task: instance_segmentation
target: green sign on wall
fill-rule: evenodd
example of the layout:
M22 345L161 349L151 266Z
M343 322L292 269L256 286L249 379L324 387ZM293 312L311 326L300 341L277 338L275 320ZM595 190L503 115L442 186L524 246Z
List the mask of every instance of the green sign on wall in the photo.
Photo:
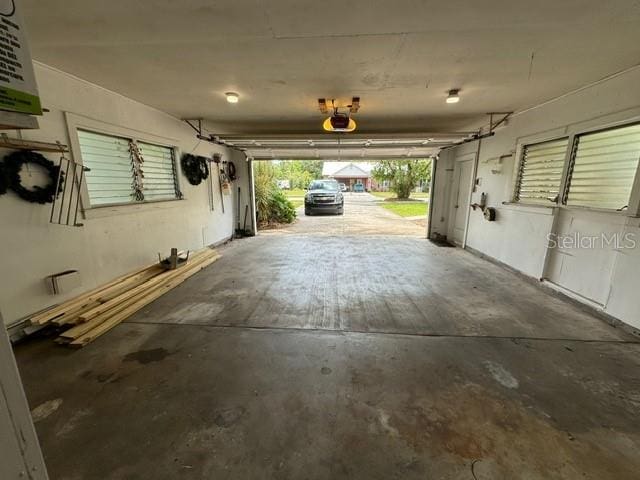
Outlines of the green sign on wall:
M19 12L19 0L0 0L0 110L39 115L42 114L42 110L26 35L23 22Z

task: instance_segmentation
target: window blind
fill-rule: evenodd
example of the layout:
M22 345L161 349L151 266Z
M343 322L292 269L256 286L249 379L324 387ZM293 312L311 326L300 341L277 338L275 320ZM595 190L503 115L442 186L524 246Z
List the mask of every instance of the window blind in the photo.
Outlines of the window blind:
M571 168L565 204L569 205L621 210L628 205L629 200L640 157L640 125L634 125L595 133L582 135L578 137L574 159Z
M524 146L516 185L515 200L523 203L546 204L557 201L561 185L563 170L568 144L568 138Z
M143 175L143 191L145 200L153 200L172 199L178 197L178 190L176 182L176 177L174 153L173 149L169 147L161 146L138 141L138 147L143 159L141 167Z
M133 202L133 171L129 148L129 139L81 130L78 130L78 135L83 165L90 169L86 174L86 181L91 205L101 205Z
M174 148L134 140L129 138L115 136L78 129L78 136L83 164L91 170L86 173L86 181L91 206L111 205L145 201L176 199L181 197L178 188L174 154Z

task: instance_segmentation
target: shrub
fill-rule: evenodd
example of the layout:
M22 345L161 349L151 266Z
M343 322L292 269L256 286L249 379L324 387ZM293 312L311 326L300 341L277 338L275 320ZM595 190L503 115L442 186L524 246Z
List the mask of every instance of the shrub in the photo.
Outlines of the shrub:
M283 192L277 186L273 166L266 162L256 162L254 170L255 199L258 222L262 224L277 223L290 223L294 221L296 217L295 207L287 198Z

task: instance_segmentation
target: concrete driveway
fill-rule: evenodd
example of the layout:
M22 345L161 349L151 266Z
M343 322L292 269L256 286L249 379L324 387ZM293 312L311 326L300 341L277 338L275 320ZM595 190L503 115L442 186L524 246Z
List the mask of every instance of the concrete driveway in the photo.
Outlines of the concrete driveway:
M399 216L378 206L381 200L368 193L356 193L348 192L344 194L345 202L344 215L324 215L304 216L304 206L297 210L298 218L295 223L277 229L261 231L261 234L275 234L343 235L396 235L416 237L426 237L426 220L407 219Z

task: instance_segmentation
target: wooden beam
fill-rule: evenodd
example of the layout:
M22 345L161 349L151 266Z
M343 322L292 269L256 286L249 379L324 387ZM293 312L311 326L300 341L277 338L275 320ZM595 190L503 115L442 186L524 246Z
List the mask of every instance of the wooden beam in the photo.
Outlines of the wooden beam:
M162 272L162 269L155 264L144 268L131 274L124 275L106 284L65 302L42 313L35 315L30 319L32 324L44 324L63 315L70 314L74 314L87 308L92 308L99 299L103 297L107 297L112 293L123 290L123 285L130 287L138 282L143 282Z
M196 273L200 271L218 259L221 255L215 254L196 265L191 267L187 266L185 271L180 271L179 275L159 285L148 293L139 298L134 302L118 313L103 321L97 326L68 344L73 347L82 347L94 340L114 327L147 305L177 286Z
M195 258L179 269L167 271L136 287L126 292L121 295L82 313L79 318L79 325L61 333L60 337L72 339L78 338L119 312L124 310L130 305L146 294L152 291L168 281L183 274L186 270L196 267L213 256L219 255L213 251L211 255L199 255Z

